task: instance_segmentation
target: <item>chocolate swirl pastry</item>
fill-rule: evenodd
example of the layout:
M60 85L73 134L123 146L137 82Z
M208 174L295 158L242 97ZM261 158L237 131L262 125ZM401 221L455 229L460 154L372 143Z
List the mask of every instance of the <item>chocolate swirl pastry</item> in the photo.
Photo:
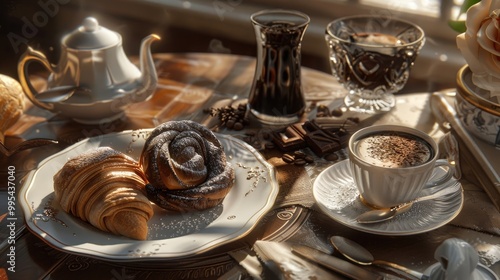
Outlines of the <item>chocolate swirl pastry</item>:
M68 160L65 164L54 176L54 189L56 198L64 211L75 216L101 230L139 240L146 240L148 232L148 221L154 214L152 204L145 195L144 188L146 181L143 171L135 160L109 147L100 147L86 152Z
M184 121L170 121L156 127L146 141L142 153L140 161L149 183L146 187L147 195L151 200L164 209L183 212L211 208L221 203L234 184L235 176L233 168L227 163L225 154L221 144L214 134L209 129L202 125L192 121L182 120Z

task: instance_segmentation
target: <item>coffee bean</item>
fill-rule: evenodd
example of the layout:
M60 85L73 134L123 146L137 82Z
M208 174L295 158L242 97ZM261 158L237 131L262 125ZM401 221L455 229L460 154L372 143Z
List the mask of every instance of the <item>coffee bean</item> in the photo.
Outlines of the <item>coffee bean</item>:
M307 156L304 152L300 151L295 151L294 154L295 158L299 159L303 159Z
M239 104L238 106L238 110L241 111L246 111L246 105L244 104Z
M246 104L241 104L236 108L229 105L219 108L209 108L204 111L210 114L210 115L219 119L221 125L229 129L242 130L244 126L248 124L247 118L245 117L246 113Z
M243 129L244 127L243 123L239 122L235 122L237 123L234 123L233 129L238 131Z
M305 163L307 162L303 159L295 159L294 164L300 166L307 164Z
M305 163L313 163L314 162L314 158L311 156L308 155L303 159L307 162Z
M329 108L327 106L323 105L319 105L317 109L317 117L329 117L330 115Z
M287 163L293 163L295 159L292 155L288 154L285 154L282 156L282 160Z
M270 142L266 142L265 144L265 148L268 149L274 149L275 147L274 143Z
M225 126L230 129L231 129L233 128L235 124L235 120L233 119L229 119L226 123L226 124Z
M334 153L330 153L330 154L325 155L324 159L328 161L335 161L339 159L338 155Z
M332 116L339 117L343 115L343 111L339 108L336 108L332 110L331 113Z

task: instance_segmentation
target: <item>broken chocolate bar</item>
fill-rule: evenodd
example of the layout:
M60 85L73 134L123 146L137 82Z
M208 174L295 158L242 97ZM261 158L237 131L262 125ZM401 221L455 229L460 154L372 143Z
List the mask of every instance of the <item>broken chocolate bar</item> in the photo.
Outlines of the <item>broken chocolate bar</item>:
M335 152L343 148L347 142L348 136L346 133L341 133L341 132L337 135L330 135L324 131L319 130L306 134L305 139L307 143L311 150L319 156L323 157L325 155L330 153Z
M310 149L317 155L321 157L326 155L337 151L343 148L347 143L349 138L349 134L343 126L339 125L335 125L331 124L326 127L319 125L316 120L312 120L304 123L303 128L308 131L304 137Z
M348 141L351 129L353 131L359 120L349 118L345 120L329 118L317 118L302 124L294 124L289 126L284 129L272 132L273 142L277 145L280 150L287 152L297 150L303 148L308 147L317 155L321 157L332 153L344 148Z
M289 126L282 130L272 132L272 136L273 142L277 145L279 149L286 152L295 150L300 149L306 147L306 143L303 137L305 133L306 133L302 127L302 124L296 124Z

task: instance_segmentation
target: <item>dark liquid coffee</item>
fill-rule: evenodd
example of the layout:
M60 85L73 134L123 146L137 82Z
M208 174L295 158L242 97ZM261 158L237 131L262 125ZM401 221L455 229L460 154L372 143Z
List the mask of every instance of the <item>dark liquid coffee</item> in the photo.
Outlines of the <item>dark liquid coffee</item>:
M409 75L410 67L416 57L416 53L403 48L398 48L403 42L393 36L377 33L357 33L350 36L351 43L336 42L342 48L333 48L335 51L330 58L332 69L339 81L344 84L350 89L354 89L359 88L367 90L374 90L382 87L392 92L400 90L404 85Z
M268 21L265 26L259 25L255 26L257 37L258 46L256 71L248 103L251 110L256 116L263 115L262 118L266 118L266 116L281 118L296 117L303 114L305 107L305 100L302 92L301 79L301 58L300 43L304 32L304 28L298 28L293 22L275 21Z

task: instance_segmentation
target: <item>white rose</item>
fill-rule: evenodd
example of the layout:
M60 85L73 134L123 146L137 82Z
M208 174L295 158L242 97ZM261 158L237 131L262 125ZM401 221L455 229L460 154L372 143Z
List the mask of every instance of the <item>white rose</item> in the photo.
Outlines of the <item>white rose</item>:
M483 0L473 6L467 11L466 24L467 31L457 36L457 45L473 73L473 81L476 86L490 91L492 98L500 95L500 0Z

